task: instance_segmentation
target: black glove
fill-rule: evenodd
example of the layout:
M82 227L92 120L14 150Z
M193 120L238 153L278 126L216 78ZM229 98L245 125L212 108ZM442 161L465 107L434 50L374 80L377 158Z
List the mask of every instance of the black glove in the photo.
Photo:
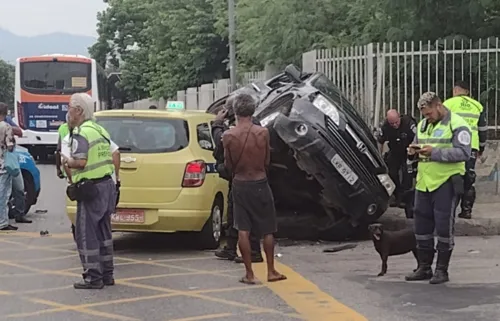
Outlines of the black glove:
M117 180L116 185L116 191L118 192L120 189L121 185L121 181L119 180Z

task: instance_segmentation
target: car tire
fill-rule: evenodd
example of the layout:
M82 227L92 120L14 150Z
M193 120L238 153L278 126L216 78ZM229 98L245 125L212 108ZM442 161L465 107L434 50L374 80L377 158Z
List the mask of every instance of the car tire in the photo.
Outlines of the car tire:
M206 222L203 228L199 234L199 249L209 250L216 249L219 247L222 234L223 206L223 196L217 195L214 201L211 209L211 213L209 218Z
M36 201L36 195L33 177L31 175L28 171L22 171L24 185L25 193L25 214L27 214Z

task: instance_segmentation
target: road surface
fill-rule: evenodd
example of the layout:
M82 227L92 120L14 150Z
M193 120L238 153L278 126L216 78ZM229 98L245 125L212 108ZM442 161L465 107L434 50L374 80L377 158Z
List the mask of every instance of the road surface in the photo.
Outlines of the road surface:
M35 223L21 226L17 233L0 233L0 319L37 320L129 320L164 321L229 320L248 321L267 320L359 321L370 320L376 321L471 320L500 320L500 273L498 247L500 238L460 238L457 242L458 248L452 259L451 282L443 286L432 286L424 282L411 284L403 281L404 275L416 266L412 254L390 258L388 274L380 278L375 277L380 268L380 260L369 242L359 242L355 249L332 254L322 253L323 249L333 245L307 242L281 242L276 251L279 255L278 267L290 280L271 284L265 282L265 264L255 264L255 271L262 283L253 287L237 283L244 269L235 263L217 260L210 251L197 251L190 248L189 236L161 236L115 233L116 285L99 291L74 290L71 285L80 278L81 268L69 230L70 224L65 215L64 182L55 178L55 168L51 165L40 165L42 176L42 192L39 202L30 215ZM47 229L51 236L43 237L38 233Z

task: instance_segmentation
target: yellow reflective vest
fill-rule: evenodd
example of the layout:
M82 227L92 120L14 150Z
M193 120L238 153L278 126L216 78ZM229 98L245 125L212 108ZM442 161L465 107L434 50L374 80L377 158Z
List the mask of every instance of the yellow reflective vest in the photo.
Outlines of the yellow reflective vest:
M430 158L419 155L418 169L416 183L416 190L424 192L431 192L437 189L443 184L452 176L457 174L461 175L465 175L465 162L458 162L450 163L431 161ZM417 141L420 146L429 145L434 149L443 148L453 148L453 133L457 128L464 127L469 127L466 121L461 117L450 111L450 121L445 124L440 123L434 124L429 124L424 132L421 130L425 120L420 121L417 127Z
M471 145L472 149L479 150L480 144L479 139L478 128L478 124L480 116L484 108L481 103L468 96L461 95L450 98L443 103L449 110L457 114L463 118L469 125L472 134L472 138Z
M113 173L114 169L110 147L110 137L108 132L103 128L97 124L91 121L87 121L79 127L73 130L73 134L83 136L88 141L89 147L86 166L82 169L72 169L72 179L75 184L83 179L97 179L102 178Z

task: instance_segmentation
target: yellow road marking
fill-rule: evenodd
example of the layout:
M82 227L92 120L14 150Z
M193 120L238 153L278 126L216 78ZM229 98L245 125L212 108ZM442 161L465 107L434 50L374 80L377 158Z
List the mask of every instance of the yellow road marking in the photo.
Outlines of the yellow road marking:
M232 313L219 313L221 314L216 314L206 315L191 317L176 319L172 319L168 321L196 321L213 319L217 318L224 318L234 316L234 314Z
M23 295L30 294L45 293L52 292L56 291L69 289L73 289L73 285L66 285L68 286L63 286L54 288L40 289L36 290L32 290L17 292L13 293L16 295Z
M70 255L60 256L41 258L35 259L18 260L15 260L16 263L28 263L43 262L52 261L69 258L72 258L77 257L73 254Z
M364 316L342 304L329 295L318 288L318 286L306 279L291 268L275 260L275 267L281 273L287 276L287 280L276 282L267 282L267 268L266 264L254 264L253 269L256 276L261 281L271 290L293 308L308 321L325 321L329 320L342 321L368 321Z
M161 274L145 276L134 277L119 279L114 280L116 281L135 281L151 279L176 276L181 276L200 275L207 274L207 272L203 271L199 272L189 272L173 273ZM232 272L237 271L241 271L241 267L237 269L218 270L219 273ZM231 275L227 275L227 277L236 277Z
M237 289L229 289L193 291L179 291L161 287L157 287L127 282L131 279L136 280L173 275L209 274L233 277L218 271L201 270L169 264L159 263L191 260L192 258L170 259L155 261L147 261L115 256L115 259L125 261L116 265L140 264L178 269L185 273L165 274L154 276L140 277L117 280L117 283L131 287L160 291L165 293L155 296L141 297L74 306L60 305L56 308L35 312L35 315L76 309L80 312L89 307L111 304L125 303L179 295L211 301L249 309L253 311L260 311L264 313L276 313L306 320L317 321L329 320L334 315L336 321L366 321L367 319L353 310L345 306L321 290L315 285L287 266L276 261L277 269L289 277L286 281L271 283L265 282L264 284L300 314L288 314L272 309L266 309L234 301L210 297L201 293L219 292ZM16 267L42 274L48 274L64 276L80 276L80 274L72 273L68 270L54 271L33 268L9 261L0 261L0 264ZM32 246L21 243L0 238L0 242L21 245L28 249L36 249L54 252L77 254L74 250L57 249L52 246L47 247L39 246ZM254 271L259 279L265 281L267 277L266 264L254 264ZM17 233L17 236L35 236L36 233ZM243 286L238 289L254 289L261 286ZM59 238L68 238L73 236L62 234ZM195 257L196 260L201 260L206 258ZM5 295L12 294L6 291ZM38 293L33 291L29 292Z
M58 307L62 309L67 309L85 314L97 316L112 319L124 321L139 321L139 319L108 313L98 311L90 310L84 308L71 306L58 303L46 300L39 299L35 298L25 298L29 301L35 303L42 304L55 307ZM31 313L26 313L12 314L5 317L9 318L24 318L28 316L36 316L42 314L45 310L35 312L35 314Z

